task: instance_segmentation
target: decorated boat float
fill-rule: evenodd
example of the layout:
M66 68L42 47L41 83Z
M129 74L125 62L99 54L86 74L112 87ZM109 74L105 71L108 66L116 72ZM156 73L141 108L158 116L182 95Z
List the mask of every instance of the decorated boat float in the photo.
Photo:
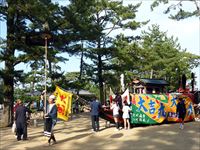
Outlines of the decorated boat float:
M181 97L185 102L186 107L187 111L186 114L185 121L193 121L195 117L195 114L193 106L194 100L194 94L190 92L187 89L177 93L167 93L166 90L166 86L168 86L168 84L165 80L149 79L141 79L139 80L134 80L130 85L130 93L128 88L122 95L120 95L110 94L110 102L111 104L114 99L119 103L121 108L122 108L122 104L124 101L128 101L127 102L131 108L130 117L130 122L132 125L139 124L141 125L146 124L146 125L159 124L169 122L179 122L179 120L176 111L176 107L178 102L177 99ZM100 114L101 118L111 122L114 122L112 111L109 106L106 106L101 112ZM119 118L119 122L123 122L123 118ZM120 109L120 113L122 117L122 112Z

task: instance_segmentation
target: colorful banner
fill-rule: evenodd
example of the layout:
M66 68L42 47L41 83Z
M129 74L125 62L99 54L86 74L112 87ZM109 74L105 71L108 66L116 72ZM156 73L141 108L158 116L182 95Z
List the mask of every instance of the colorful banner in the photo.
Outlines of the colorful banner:
M136 124L155 124L164 122L165 120L168 121L178 122L178 117L176 113L176 106L178 102L177 99L178 96L175 94L149 94L130 94L132 98L132 106L131 123ZM191 98L187 96L186 95L184 99L185 101L187 111L186 115L185 120L186 121L192 120L194 118L194 114L192 102Z
M175 94L169 94L169 101L167 105L166 106L166 112L168 113L167 120L170 121L176 122L180 121L178 119L177 113L176 115L177 102L178 104L177 95ZM194 119L194 114L195 116L193 105L192 99L188 96L186 95L182 95L182 97L183 97L187 112L186 113L185 121L189 121Z
M63 120L67 121L69 117L69 115L71 112L72 100L72 96L73 94L69 92L67 92L61 89L60 87L56 86L56 90L55 90L54 94L56 97L56 103L58 110L58 116L57 114L58 118L59 118Z

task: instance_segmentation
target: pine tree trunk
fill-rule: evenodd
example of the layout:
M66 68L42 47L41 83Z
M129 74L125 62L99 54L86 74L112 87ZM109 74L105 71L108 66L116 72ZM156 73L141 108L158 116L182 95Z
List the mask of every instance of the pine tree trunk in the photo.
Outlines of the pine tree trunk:
M99 83L100 97L100 101L103 102L104 100L103 86L102 70L102 62L101 57L102 56L98 55L98 73Z
M4 105L3 110L2 110L0 115L1 115L0 123L0 127L4 127L11 126L12 122L11 124L10 121L9 122L11 114L9 113L12 112L8 109L10 109L9 105L6 105L4 102Z
M15 37L15 22L14 24L15 16L15 12L8 12L7 19L7 45L5 53L5 57L8 59L5 59L5 67L3 79L4 85L4 89L3 93L4 97L4 104L3 119L2 117L3 124L1 124L5 127L6 126L11 126L13 122L13 113L12 108L13 110L14 96L14 55L15 47L14 49ZM8 8L10 5L9 3Z
M80 60L80 74L79 74L79 82L81 82L81 84L82 84L83 62L85 62L83 61L83 57L84 57L84 52L83 52L83 44L82 44L82 50L81 50L81 60ZM79 95L79 90L80 90L80 87L78 87L78 89L77 89L77 95ZM81 85L82 86L82 85Z

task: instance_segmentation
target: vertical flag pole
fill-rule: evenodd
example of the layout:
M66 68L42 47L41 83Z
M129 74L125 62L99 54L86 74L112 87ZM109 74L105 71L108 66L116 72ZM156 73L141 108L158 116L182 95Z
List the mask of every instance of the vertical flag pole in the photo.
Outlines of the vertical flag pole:
M49 31L50 31L49 26L47 21L43 24L44 32L42 35L42 37L45 41L45 69L44 67L45 71L45 86L44 101L44 114L48 113L47 112L47 68L48 54L47 56L48 50L48 39L52 38L51 37L51 35ZM44 132L46 129L46 119L44 122Z
M47 44L48 40L47 42L48 39L46 35L45 38L45 87L44 100L44 111L46 115L47 109L47 92L46 94L47 90Z

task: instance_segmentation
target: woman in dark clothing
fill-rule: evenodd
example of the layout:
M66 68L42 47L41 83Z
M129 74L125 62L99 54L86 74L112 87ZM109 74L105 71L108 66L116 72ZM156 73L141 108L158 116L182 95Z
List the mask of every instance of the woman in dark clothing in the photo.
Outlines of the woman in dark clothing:
M17 132L17 139L18 141L21 140L21 136L23 135L23 140L27 140L27 113L30 113L26 107L24 106L23 105L21 100L19 98L18 103L19 106L16 109L15 117Z
M180 129L183 129L184 127L184 121L186 114L186 109L184 101L181 97L180 99L179 97L177 107L177 111L176 111L178 115L178 117L180 120Z

